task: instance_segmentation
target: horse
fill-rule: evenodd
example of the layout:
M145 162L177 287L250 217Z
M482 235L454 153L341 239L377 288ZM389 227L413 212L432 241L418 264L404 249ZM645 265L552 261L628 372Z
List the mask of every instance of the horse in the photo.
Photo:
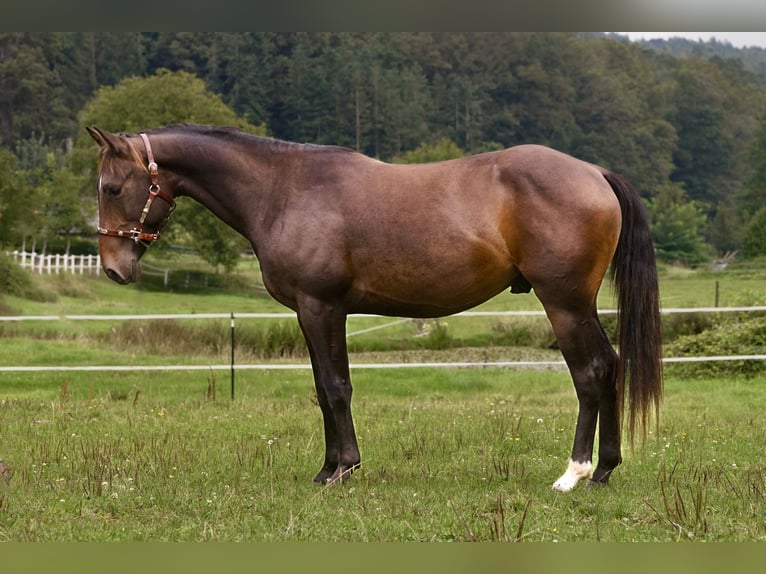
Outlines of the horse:
M389 164L343 147L288 142L250 135L235 128L181 124L152 129L138 134L111 133L94 126L85 128L100 147L98 184L99 248L104 273L119 284L128 284L140 276L139 260L167 222L178 196L190 196L247 239L260 263L264 285L274 299L295 311L309 351L318 403L323 417L325 448L323 465L313 480L323 484L343 482L362 464L351 411L352 390L346 340L346 316L359 313L418 318L441 317L467 310L509 289L512 294L534 292L544 308L572 378L578 402L574 441L565 472L552 484L556 491L571 491L583 478L593 485L605 485L620 462L624 411L628 411L630 444L638 427L645 439L648 418L659 414L662 390L660 312L656 264L646 211L637 191L622 175L544 146L528 144L441 162L407 165ZM595 298L610 267L618 301L617 354L599 320ZM594 469L593 452L597 425L599 432L598 461Z

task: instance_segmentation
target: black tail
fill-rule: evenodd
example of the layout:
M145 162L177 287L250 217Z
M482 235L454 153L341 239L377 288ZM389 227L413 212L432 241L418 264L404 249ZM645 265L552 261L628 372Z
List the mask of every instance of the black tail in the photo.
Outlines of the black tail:
M625 386L629 387L628 400L630 440L634 439L637 422L641 425L642 437L646 436L648 418L653 406L658 415L663 386L661 351L662 343L658 280L653 244L651 240L646 210L635 188L621 176L606 171L603 175L612 188L620 204L622 215L622 225L618 243L612 263L613 278L618 298L618 333L619 359L616 377L618 409L621 423L624 404Z

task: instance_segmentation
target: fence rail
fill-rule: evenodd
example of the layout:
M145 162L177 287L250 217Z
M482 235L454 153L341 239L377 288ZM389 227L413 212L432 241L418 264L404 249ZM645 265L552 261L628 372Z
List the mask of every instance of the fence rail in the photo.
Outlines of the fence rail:
M564 360L556 361L471 361L431 362L351 363L348 367L352 370L434 368L453 369L482 368L552 369L566 371L566 364ZM0 372L109 372L132 371L204 371L231 370L231 364L213 364L209 365L95 365L69 366L44 365L32 366L0 366ZM678 357L662 358L664 364L676 363L743 361L766 361L766 355L722 355L720 356ZM311 363L274 363L236 364L236 371L253 370L264 371L275 370L312 370Z
M58 274L62 273L81 274L86 274L98 273L100 269L100 255L82 255L48 254L14 250L5 253L22 267L41 274Z
M229 319L233 316L238 319L276 319L295 318L296 314L292 312L239 313L181 313L157 314L135 314L127 315L123 314L77 315L0 316L0 321L19 321L96 320L138 320L197 319ZM735 306L731 307L702 307L666 308L661 310L661 314L692 313L765 312L766 306ZM545 316L545 312L541 310L520 310L518 311L467 311L451 315L451 317L498 317L521 316ZM354 314L349 317L385 318L384 316L372 314ZM599 311L599 315L616 314L617 309L604 309ZM391 325L406 321L410 319L395 319Z
M215 313L181 314L103 315L0 316L0 321L114 320L201 319L230 319L234 329L234 319L258 319L296 318L294 312L274 312L270 313ZM350 369L431 368L475 368L488 367L565 369L564 360L553 361L511 361L372 363L351 364ZM124 371L129 370L152 371L182 371L235 369L233 360L230 365L103 365L65 366L48 365L30 366L0 366L0 372L71 371ZM745 307L717 307L667 308L662 310L663 314L688 313L766 312L766 305ZM712 362L742 360L751 361L766 361L766 355L753 354L747 355L680 357L663 358L664 363L699 362ZM236 370L272 370L311 369L310 363L261 363L257 364L236 364ZM544 311L466 311L452 316L458 317L497 316L544 316ZM372 329L383 328L400 323L407 319L397 319ZM612 309L598 311L602 314L612 314L618 312ZM379 315L359 314L352 316L379 318ZM356 333L349 333L348 336L369 331L365 329Z

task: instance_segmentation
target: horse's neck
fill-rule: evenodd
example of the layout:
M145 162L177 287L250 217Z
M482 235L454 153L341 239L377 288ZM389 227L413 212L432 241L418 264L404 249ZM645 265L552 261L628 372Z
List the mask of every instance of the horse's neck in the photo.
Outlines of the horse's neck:
M201 143L197 137L187 140L178 140L173 148L177 150L169 160L170 167L177 176L178 184L177 193L194 199L231 227L252 241L254 231L258 226L258 215L267 211L264 206L269 203L275 180L279 179L275 162L267 152L260 153L256 145L251 149L225 141L218 142L213 137Z

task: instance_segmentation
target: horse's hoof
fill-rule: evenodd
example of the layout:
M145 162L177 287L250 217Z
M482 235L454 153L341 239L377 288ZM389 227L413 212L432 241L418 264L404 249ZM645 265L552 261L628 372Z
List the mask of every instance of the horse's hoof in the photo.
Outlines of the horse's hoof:
M328 484L330 479L334 473L325 469L323 469L314 477L313 482L318 485L324 485Z
M605 470L602 468L597 468L592 475L588 484L594 486L604 486L608 485L609 480L614 469Z
M553 489L561 492L568 492L572 490L581 479L590 479L593 473L592 463L590 461L580 462L576 462L570 459L567 470L552 486Z
M359 463L348 467L339 466L335 470L331 472L328 470L324 469L317 474L313 480L315 484L328 485L340 483L345 483L350 477L353 472L361 466Z

